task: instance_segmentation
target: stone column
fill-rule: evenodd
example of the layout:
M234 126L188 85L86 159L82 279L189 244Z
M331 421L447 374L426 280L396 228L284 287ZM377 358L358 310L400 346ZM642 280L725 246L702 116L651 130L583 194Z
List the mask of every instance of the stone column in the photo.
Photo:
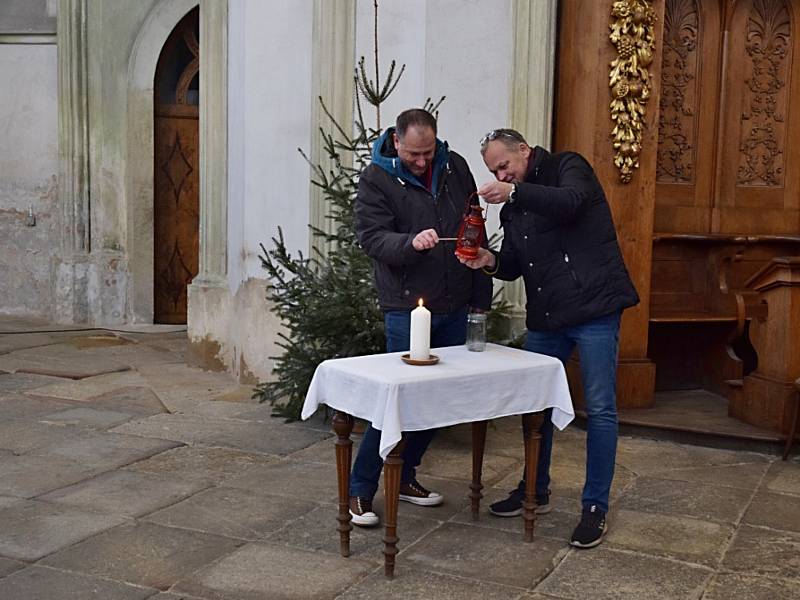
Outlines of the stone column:
M200 5L200 236L199 272L191 286L226 286L227 260L227 110L228 0L201 0Z
M87 0L59 0L57 22L58 85L59 105L59 195L63 209L61 229L61 255L55 265L55 311L57 320L71 323L88 321L87 293L89 252L91 248L89 172L88 85L87 46Z
M310 153L309 157L314 165L318 165L327 173L334 167L324 150L319 128L334 134L335 128L320 105L320 97L329 111L346 132L351 133L353 120L355 51L355 0L314 0L312 64L312 132ZM310 219L312 225L330 233L334 225L325 217L329 209L323 193L318 186L310 184ZM310 247L317 246L319 242L312 235L309 241ZM320 247L323 252L329 249Z
M553 111L557 0L532 1L524 0L513 0L513 41L509 114L509 126L521 132L531 144L550 148L552 129L551 124ZM525 305L525 293L521 280L504 283L503 298L512 305L512 330L524 329Z
M219 370L226 368L220 354L219 332L227 330L230 310L230 296L227 280L227 199L228 141L227 136L228 0L200 0L200 228L199 273L188 287L188 307L187 322L189 338L187 362L193 365Z

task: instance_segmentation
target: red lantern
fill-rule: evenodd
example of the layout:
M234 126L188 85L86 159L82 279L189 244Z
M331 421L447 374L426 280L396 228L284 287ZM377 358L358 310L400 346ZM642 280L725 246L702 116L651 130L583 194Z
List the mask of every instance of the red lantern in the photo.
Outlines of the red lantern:
M484 219L482 215L482 208L478 204L470 205L470 209L464 216L458 232L455 254L459 257L465 259L474 259L478 257L479 249L484 239Z

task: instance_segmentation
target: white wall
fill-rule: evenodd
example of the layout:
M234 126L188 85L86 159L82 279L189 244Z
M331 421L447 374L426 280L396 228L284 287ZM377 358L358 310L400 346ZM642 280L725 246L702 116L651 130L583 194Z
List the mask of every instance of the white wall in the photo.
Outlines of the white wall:
M311 138L311 105L312 0L301 0L264 2L260 0L231 0L229 19L229 281L233 292L246 278L265 276L258 257L261 243L270 248L270 238L277 235L277 226L282 226L288 249L305 251L308 246L309 196L310 168L297 150L298 146L308 151Z
M439 109L439 137L447 141L451 148L466 158L478 185L492 178L480 157L478 141L488 130L508 125L512 43L513 34L511 0L437 0L433 3L422 0L382 0L379 5L379 58L381 72L385 75L392 58L400 65L406 63L406 70L395 92L385 104L381 114L382 126L392 125L397 114L407 108L422 105L426 98L447 97ZM357 27L356 56L366 56L369 76L374 77L373 59L373 0L357 0ZM498 209L489 209L489 231L496 231Z
M57 66L55 44L35 45L0 44L0 166L0 313L47 315L51 307L51 283L50 279L51 257L58 252L60 243L59 228L60 216L57 198L58 147ZM26 227L26 214L32 205L36 220L36 227Z

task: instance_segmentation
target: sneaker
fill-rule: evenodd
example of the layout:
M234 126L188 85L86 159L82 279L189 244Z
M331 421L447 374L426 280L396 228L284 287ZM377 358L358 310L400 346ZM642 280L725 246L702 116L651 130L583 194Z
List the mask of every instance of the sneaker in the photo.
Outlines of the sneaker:
M600 544L606 531L606 514L595 505L592 505L583 509L581 519L574 531L571 538L570 544L575 547L580 548L590 548Z
M399 500L400 500L423 506L436 506L442 504L444 498L442 494L425 489L418 481L415 480L409 483L400 483Z
M351 496L349 503L349 511L352 518L351 522L355 525L363 527L370 527L378 525L379 519L376 513L372 509L372 501L364 497Z
M525 495L524 490L518 487L510 492L508 498L491 504L488 511L495 516L504 517L513 517L521 515L523 511L523 503ZM534 512L538 515L543 515L550 512L552 508L549 503L550 490L542 494L536 494L536 498L537 506Z

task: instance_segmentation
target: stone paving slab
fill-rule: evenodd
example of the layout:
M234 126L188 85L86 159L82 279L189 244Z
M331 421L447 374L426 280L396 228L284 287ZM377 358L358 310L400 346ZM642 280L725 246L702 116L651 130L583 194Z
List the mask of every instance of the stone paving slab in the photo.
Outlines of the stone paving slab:
M182 446L161 453L129 465L124 469L138 472L151 473L186 481L197 481L218 484L229 478L237 477L254 466L263 466L277 462L278 458L265 455L247 453L232 449L214 448L199 446Z
M336 477L336 473L326 466L314 463L304 463L282 460L283 461L265 465L255 465L247 469L240 475L224 479L226 486L250 490L259 493L268 493L292 499L299 499L330 503L338 503L338 489Z
M75 461L55 456L26 454L19 456L7 456L0 459L0 493L21 498L31 498L58 488L75 483L97 474L98 470Z
M317 507L316 503L298 499L290 503L283 498L241 489L221 487L216 487L196 494L191 497L148 516L144 520L169 527L179 527L228 537L255 541L262 539L267 535L280 529Z
M280 531L268 537L267 541L272 544L280 544L313 551L321 551L336 556L340 555L340 537L337 528L336 516L338 512L338 505L326 504L317 507L294 521L286 524ZM351 557L382 562L384 545L383 540L385 530L382 524L372 528L354 527L350 536ZM401 553L423 537L443 524L439 521L413 516L401 516L398 520L397 538L399 538L398 547Z
M616 460L617 464L624 466L640 476L654 476L675 469L695 468L699 465L712 466L739 464L745 462L760 462L767 463L771 462L771 457L755 453L716 449L677 444L672 442L637 438L628 438L625 443L619 445Z
M123 423L131 419L133 415L121 412L104 410L100 410L88 407L75 407L44 415L39 419L41 423L57 425L74 425L88 428L104 430Z
M124 517L80 510L73 507L29 500L22 503L0 510L0 522L4 523L0 531L0 556L21 560L34 561L100 532L125 522Z
M611 547L640 551L650 555L667 557L714 567L721 560L723 552L734 532L733 526L720 523L678 516L622 510L612 511L609 516L609 531L606 537L606 543Z
M191 483L176 481L157 475L121 470L105 473L74 485L62 488L39 497L38 499L59 504L88 508L92 510L133 517L142 516L180 501L196 493L205 487L202 483Z
M474 579L408 569L401 564L396 567L395 580L388 581L382 573L373 574L346 591L336 600L373 600L377 598L385 600L514 600L521 597L525 590L509 586L485 583Z
M634 598L638 600L684 600L688 598L699 598L712 573L709 569L685 564L680 562L633 553L617 551L604 547L584 551L572 550L569 554L535 591L561 598L579 600L586 598L597 600L628 600Z
M139 523L119 526L44 559L43 564L66 570L78 572L166 591L178 581L198 569L233 551L240 542L222 537L179 529L166 528L150 523Z
M472 477L472 459L471 452L464 452L464 449L457 450L438 447L430 449L426 454L421 465L417 469L418 474L434 474L439 477L469 481ZM482 469L482 480L485 485L491 485L506 475L508 471L519 464L519 460L496 454L485 454ZM520 452L522 455L522 447L520 443Z
M114 433L85 430L81 430L80 436L76 436L38 450L32 454L37 456L61 458L78 463L88 468L99 471L121 467L170 449L179 446L177 442L132 436Z
M33 566L0 580L0 599L9 600L143 600L152 596L157 590L101 579L80 574L61 571L45 567Z
M800 533L800 496L762 492L756 494L752 502L744 516L742 522L747 524Z
M567 550L566 542L557 542L548 538L536 538L533 543L525 543L521 537L506 532L487 528L467 526L456 523L446 523L400 554L398 559L418 568L522 588L529 588L543 578L560 561Z
M78 379L102 374L129 370L131 368L119 361L109 357L83 354L80 350L69 344L60 343L47 346L20 350L0 355L0 370L8 372L20 372Z
M191 580L184 580L177 584L173 591L183 591L213 600L278 600L293 599L312 600L333 598L372 571L376 570L376 564L353 558L344 558L290 548L254 543L247 545L196 574Z
M129 345L122 345L104 348L94 348L84 349L83 352L89 356L106 356L118 361L132 368L137 368L147 366L154 366L170 364L185 364L184 357L165 349L155 348L142 344L126 342Z
M714 579L703 596L703 600L728 600L732 599L741 600L800 600L800 587L796 582L781 580L744 576L735 574L718 574Z
M777 577L795 580L800 586L800 534L742 525L738 530L730 547L727 552L723 561L723 567L743 574Z
M113 410L128 413L140 417L169 412L155 393L150 388L142 386L119 387L103 394L92 397L84 402L86 406L102 410Z
M207 600L207 599L192 595L185 594L181 593L177 593L163 592L151 597L147 600Z
M235 419L224 419L174 414L160 414L147 418L130 422L113 429L112 432L178 441L188 444L199 444L211 446L235 448L240 450L267 454L284 455L305 447L331 435L304 428L276 423L253 422Z
M0 449L12 451L17 454L27 453L37 449L64 443L79 437L86 431L82 428L68 425L64 426L50 425L25 419L8 418L0 421Z
M555 508L545 515L538 515L535 522L534 533L535 538L544 537L564 542L569 539L580 517L580 508L576 503L573 510L559 510ZM521 516L506 518L497 517L488 513L488 503L482 506L478 521L473 521L470 507L465 508L451 519L452 522L488 528L506 532L509 536L518 536L522 539L524 528L524 523ZM563 506L566 504L556 501L556 505ZM551 504L555 498L551 496Z
M25 373L5 373L0 375L0 396L10 392L23 392L34 388L65 381L60 378L48 376Z
M732 523L738 521L749 503L752 492L745 490L706 485L698 483L639 477L619 500L618 507L638 511L682 515L704 520L713 520Z
M0 557L0 578L4 577L16 571L26 567L26 563Z
M13 505L18 504L22 501L22 498L11 496L0 496L0 509L6 508Z
M752 491L759 485L770 466L768 462L760 461L739 464L706 466L689 468L672 469L660 475L671 480L702 483L715 486L739 488Z
M135 371L127 371L119 373L104 374L77 380L61 380L56 383L32 388L27 392L31 395L51 397L83 402L119 389L135 386L144 386L146 382L142 376Z
M764 479L763 484L767 491L792 494L800 497L800 462L792 461L776 461L770 467Z
M35 419L56 411L73 408L73 404L67 402L43 398L32 398L16 392L4 393L0 401L0 420L13 419Z

